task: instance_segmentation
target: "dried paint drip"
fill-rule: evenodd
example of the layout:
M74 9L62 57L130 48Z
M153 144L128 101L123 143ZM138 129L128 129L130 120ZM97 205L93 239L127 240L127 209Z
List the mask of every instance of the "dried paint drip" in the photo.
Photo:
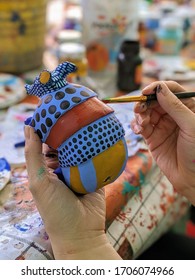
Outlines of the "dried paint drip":
M42 167L38 170L37 175L38 173L38 177L40 180L45 172L45 168L43 167Z

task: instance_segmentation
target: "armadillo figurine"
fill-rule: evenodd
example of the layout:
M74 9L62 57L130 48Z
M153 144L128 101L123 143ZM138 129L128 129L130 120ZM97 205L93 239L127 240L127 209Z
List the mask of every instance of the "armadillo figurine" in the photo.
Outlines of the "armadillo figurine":
M35 79L33 84L25 86L28 94L38 96L40 99L36 109L31 119L30 124L34 129L43 143L58 151L58 157L60 168L64 181L74 192L82 194L93 192L102 187L116 180L123 171L125 167L127 159L127 149L124 137L124 130L121 124L115 115L113 109L98 99L96 93L88 88L81 85L70 83L66 80L66 76L70 73L76 71L76 66L68 61L58 65L54 71L43 70Z

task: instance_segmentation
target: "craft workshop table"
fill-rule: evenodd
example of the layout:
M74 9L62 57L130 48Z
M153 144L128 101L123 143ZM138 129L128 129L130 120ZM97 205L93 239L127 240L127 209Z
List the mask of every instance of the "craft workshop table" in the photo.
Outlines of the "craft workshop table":
M106 233L111 243L123 259L134 259L138 256L173 225L177 220L185 214L189 206L186 200L175 192L171 185L155 164L143 141L139 139L137 149L134 154L130 155L125 170L115 182L105 187L106 193ZM43 223L29 190L26 167L25 162L19 165L15 164L11 166L11 173L10 180L6 186L0 191L0 259L7 260L29 260L36 259L40 260L49 259L53 259L52 251L47 233L45 231ZM29 97L22 102L28 104L36 103L36 98ZM0 139L0 144L1 154L4 148Z

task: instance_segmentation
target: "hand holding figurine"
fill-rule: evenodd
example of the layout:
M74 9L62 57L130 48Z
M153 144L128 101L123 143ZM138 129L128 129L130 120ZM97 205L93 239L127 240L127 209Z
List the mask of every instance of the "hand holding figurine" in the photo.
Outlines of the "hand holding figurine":
M50 239L55 259L120 259L119 255L118 255L110 244L105 233L105 203L104 188L92 193L78 196L61 181L53 172L52 168L56 168L58 163L54 156L54 161L47 161L49 157L44 155L47 153L53 153L53 151L46 151L42 154L42 144L38 136L30 126L25 126L25 152L27 168L29 179L29 185L36 204L44 223L45 227ZM47 165L49 162L49 168Z
M184 99L180 100L173 94L185 90L178 83L171 81L165 82L155 82L146 87L142 92L145 95L151 94L157 88L157 98L158 102L152 102L151 104L143 103L137 103L134 108L135 114L135 118L132 122L132 128L134 132L143 136L157 164L178 192L187 197L190 202L195 205L195 98Z
M67 82L65 76L75 70L75 65L67 62L61 64L53 71L43 70L32 85L26 85L27 94L35 95L40 98L38 105L32 117L25 128L25 136L26 140L25 151L30 188L50 239L54 254L56 259L121 259L110 244L105 233L105 205L104 186L114 181L124 170L127 158L127 151L124 136L124 129L114 114L113 109L99 100L96 93L85 87Z
M65 62L57 66L54 71L43 70L36 78L32 85L26 85L27 94L38 96L40 99L37 107L32 117L30 124L37 133L42 142L58 151L58 158L62 176L66 184L76 192L83 194L93 192L116 180L123 171L125 167L127 159L127 152L126 143L124 137L124 130L121 124L115 115L113 109L105 104L97 98L97 94L88 88L80 85L67 82L66 77L69 73L75 71L75 65L69 62Z

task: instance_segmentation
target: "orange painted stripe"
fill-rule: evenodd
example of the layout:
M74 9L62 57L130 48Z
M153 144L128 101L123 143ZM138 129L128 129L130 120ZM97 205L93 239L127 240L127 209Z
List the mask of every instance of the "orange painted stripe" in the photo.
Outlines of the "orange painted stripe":
M104 116L105 116L113 112L113 109L105 104L97 98L93 97L80 104L77 105L70 110L59 118L54 126L52 127L50 132L46 140L46 144L55 149L56 149L65 141L72 135L79 130L89 124Z

